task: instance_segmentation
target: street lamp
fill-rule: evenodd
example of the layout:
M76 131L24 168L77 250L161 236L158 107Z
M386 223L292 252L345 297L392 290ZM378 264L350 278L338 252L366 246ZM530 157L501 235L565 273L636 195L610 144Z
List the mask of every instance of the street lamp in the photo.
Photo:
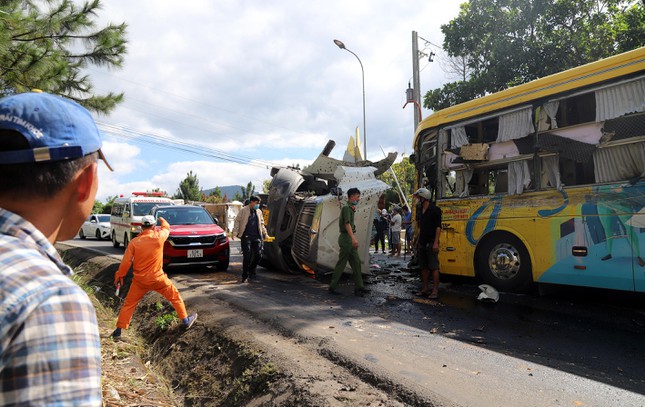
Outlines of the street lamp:
M355 53L350 50L346 48L343 42L336 39L332 41L341 49L343 49L349 52L356 57L361 67L362 77L362 88L363 92L362 96L363 106L363 128L364 150L364 159L367 160L366 143L366 132L365 109L365 91L364 70L363 65L359 57Z

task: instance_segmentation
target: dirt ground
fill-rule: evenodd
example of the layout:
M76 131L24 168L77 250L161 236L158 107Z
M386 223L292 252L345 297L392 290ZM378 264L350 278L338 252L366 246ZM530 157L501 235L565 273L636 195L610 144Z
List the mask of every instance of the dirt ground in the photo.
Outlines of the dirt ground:
M400 401L382 385L378 388L360 379L352 367L318 353L319 345L304 338L289 337L216 299L208 298L209 312L200 312L198 322L187 332L176 318L172 318L172 307L156 293L147 294L135 313L131 329L123 332L123 340L115 342L107 337L114 328L117 312L122 300L114 296L113 276L118 264L116 260L81 249L58 245L65 259L95 294L101 329L104 405L109 406L376 406L397 406L412 405ZM216 273L222 284L232 283L238 277L228 273ZM125 295L130 282L126 279L121 296Z

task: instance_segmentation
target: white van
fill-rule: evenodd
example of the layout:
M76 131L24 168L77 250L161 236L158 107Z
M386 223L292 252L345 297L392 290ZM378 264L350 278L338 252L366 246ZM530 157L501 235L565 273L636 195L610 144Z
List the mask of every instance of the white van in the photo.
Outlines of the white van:
M173 200L164 196L165 194L161 192L133 192L131 197L121 197L116 199L113 204L110 219L110 223L111 229L110 234L113 246L117 248L122 244L126 248L128 243L141 232L141 218L149 213L154 206L161 205L174 205Z

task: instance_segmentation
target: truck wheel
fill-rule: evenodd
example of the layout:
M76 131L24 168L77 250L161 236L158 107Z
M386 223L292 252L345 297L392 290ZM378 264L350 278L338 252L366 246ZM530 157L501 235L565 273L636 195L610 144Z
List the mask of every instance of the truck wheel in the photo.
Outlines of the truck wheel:
M508 233L498 233L486 239L481 245L476 254L477 264L477 273L482 280L501 291L516 292L521 292L526 290L532 283L532 270L530 257L523 243L515 236Z
M118 248L120 245L116 238L116 233L114 232L112 232L112 244L114 248Z
M129 243L128 234L129 233L125 233L124 235L124 239L123 243L124 249L127 249Z

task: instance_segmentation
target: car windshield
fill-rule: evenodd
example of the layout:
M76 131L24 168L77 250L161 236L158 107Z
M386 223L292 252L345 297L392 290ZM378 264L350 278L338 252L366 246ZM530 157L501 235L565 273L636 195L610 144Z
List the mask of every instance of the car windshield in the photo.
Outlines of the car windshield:
M200 207L178 207L174 208L162 208L157 210L155 214L156 218L162 217L167 220L170 225L182 225L205 224L214 224L214 221L207 211Z
M101 222L110 222L110 215L98 215L98 221Z
M135 202L132 204L133 212L133 216L143 216L149 214L152 208L155 206L159 205L159 203L151 202Z

